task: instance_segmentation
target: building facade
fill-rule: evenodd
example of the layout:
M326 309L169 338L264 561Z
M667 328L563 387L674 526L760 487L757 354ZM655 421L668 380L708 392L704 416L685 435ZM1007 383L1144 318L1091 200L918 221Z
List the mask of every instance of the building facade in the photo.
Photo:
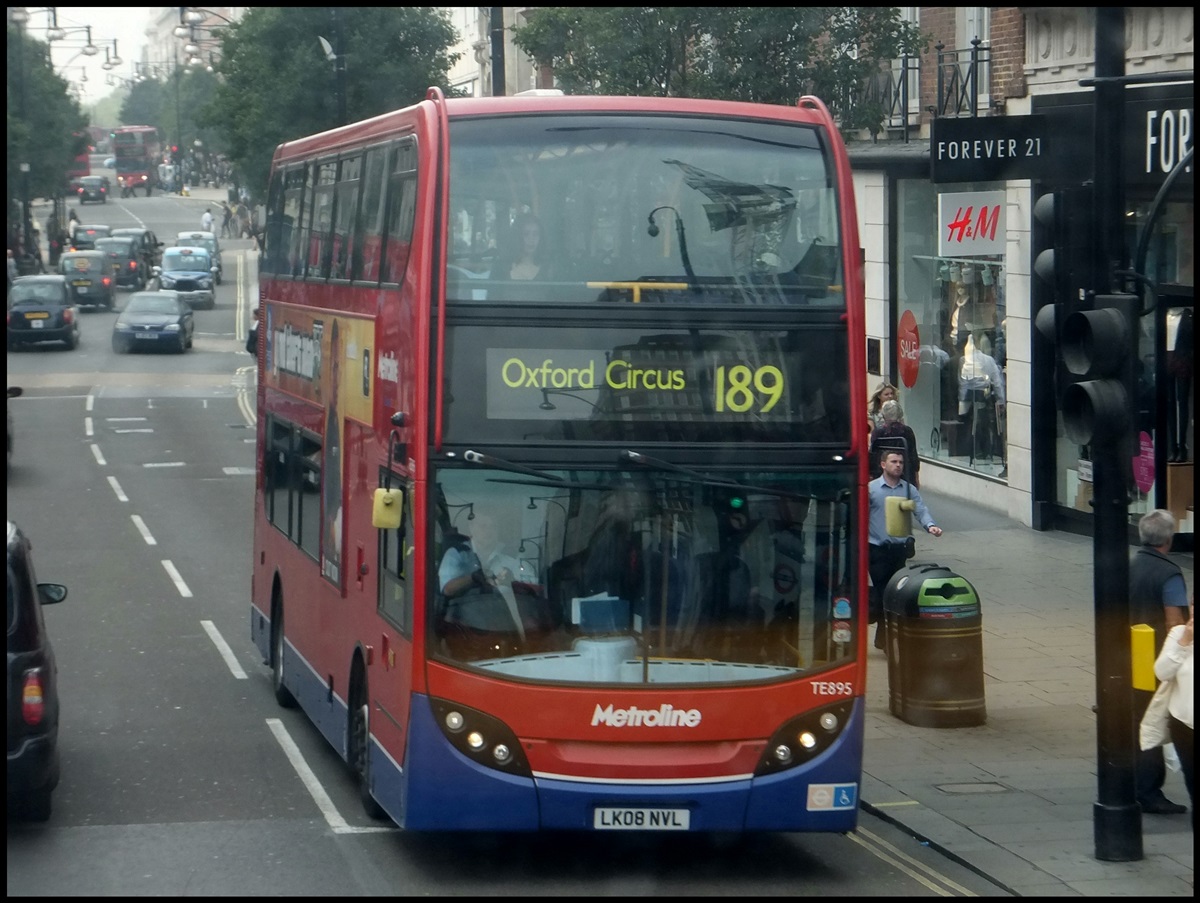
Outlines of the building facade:
M1050 289L1032 270L1044 242L1033 213L1038 197L1053 191L1090 192L1094 151L1094 89L1079 82L1094 75L1095 11L1090 8L921 8L904 10L934 41L924 58L899 62L893 72L893 96L903 81L910 91L877 139L852 143L868 289L868 360L873 379L895 384L923 460L922 485L993 508L1034 527L1091 530L1090 450L1068 441L1057 413L1055 346L1040 340L1033 324L1037 311L1054 300ZM1177 80L1193 66L1192 9L1149 7L1126 9L1125 73L1139 79L1125 88L1124 127L1111 146L1121 148L1127 240L1131 259L1140 239L1147 245L1146 274L1159 297L1153 311L1140 318L1137 436L1131 457L1130 522L1152 507L1170 507L1190 544L1193 442L1191 355L1193 184L1190 165L1180 172L1150 218L1156 196L1193 141L1193 83Z

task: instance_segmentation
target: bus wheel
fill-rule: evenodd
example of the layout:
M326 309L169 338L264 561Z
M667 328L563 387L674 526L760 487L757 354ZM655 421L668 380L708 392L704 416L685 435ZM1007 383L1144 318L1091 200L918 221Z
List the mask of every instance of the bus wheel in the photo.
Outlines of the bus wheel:
M364 810L368 816L374 819L385 819L387 814L371 794L370 784L369 729L369 706L366 679L360 662L356 662L352 682L352 690L349 707L349 762L357 778L359 794Z
M271 656L272 686L277 703L283 708L293 708L296 703L294 696L284 683L283 664L284 648L283 613L282 601L277 598L272 608L271 631Z

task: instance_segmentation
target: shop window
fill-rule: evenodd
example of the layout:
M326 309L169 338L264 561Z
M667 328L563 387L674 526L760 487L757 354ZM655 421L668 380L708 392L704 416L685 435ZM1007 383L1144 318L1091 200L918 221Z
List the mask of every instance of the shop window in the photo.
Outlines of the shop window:
M898 275L901 292L898 319L908 312L913 316L902 325L915 334L898 337L911 349L906 357L898 354L900 399L906 422L916 433L920 457L1003 479L1007 474L1007 350L1005 276L1002 256L947 257L937 255L937 191L963 189L905 180L900 183L902 252Z

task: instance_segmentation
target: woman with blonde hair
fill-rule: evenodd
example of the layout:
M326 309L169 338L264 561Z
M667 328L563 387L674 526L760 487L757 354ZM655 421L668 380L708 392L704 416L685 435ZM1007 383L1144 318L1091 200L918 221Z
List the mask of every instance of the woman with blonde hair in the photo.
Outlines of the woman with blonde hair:
M883 424L882 407L884 403L890 400L898 400L898 388L885 380L880 382L869 399L868 408L868 418L869 422L868 433Z

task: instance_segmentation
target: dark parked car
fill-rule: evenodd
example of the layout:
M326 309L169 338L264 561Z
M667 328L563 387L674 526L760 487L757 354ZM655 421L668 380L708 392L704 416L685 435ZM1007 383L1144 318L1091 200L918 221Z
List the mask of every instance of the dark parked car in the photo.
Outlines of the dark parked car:
M50 341L61 341L70 349L76 348L79 342L78 310L73 301L66 278L61 275L33 275L20 277L13 281L9 297L9 308L7 316L7 349L14 350L29 344Z
M192 347L194 332L194 313L175 291L160 290L134 293L129 298L123 310L114 323L112 335L112 346L115 353L127 353L138 348L164 348L181 353Z
M90 224L76 224L71 235L70 246L69 250L94 250L97 239L110 236L110 227L106 225Z
M59 705L56 661L40 606L64 601L68 592L63 584L37 583L29 540L11 520L7 522L7 660L8 712L7 797L11 808L30 820L47 821L51 813L51 797L60 775L58 743Z
M221 260L221 249L219 240L215 233L208 231L185 231L177 234L176 246L187 247L201 247L208 251L217 269L215 281L218 286L222 283L223 275L223 266Z
M160 241L152 230L142 227L124 227L111 230L111 237L130 237L135 239L146 271L149 272L152 267L160 265L161 261L161 254L164 243Z
M86 250L63 253L59 261L59 273L67 280L69 293L77 305L101 306L111 310L115 303L115 280L110 261L106 253L100 250Z
M216 270L207 251L197 247L172 247L164 251L162 265L152 271L158 278L158 288L175 290L190 307L211 309L215 307L215 291L213 283Z
M108 187L106 178L98 176L85 176L78 179L73 185L79 204L82 205L90 201L107 204Z
M106 256L111 268L111 274L117 285L138 290L144 289L149 278L149 270L143 264L138 246L132 237L110 237L97 240L96 250Z

